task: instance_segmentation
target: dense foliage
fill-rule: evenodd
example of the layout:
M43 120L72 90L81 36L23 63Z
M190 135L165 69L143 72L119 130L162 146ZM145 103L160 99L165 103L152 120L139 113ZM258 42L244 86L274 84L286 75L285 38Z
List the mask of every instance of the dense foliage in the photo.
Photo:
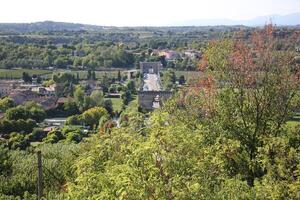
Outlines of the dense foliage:
M182 87L162 108L150 113L139 110L137 100L131 101L136 92L136 82L129 81L118 89L118 85L111 85L106 89L123 91L124 110L119 120L113 121L100 92L94 92L90 95L86 95L82 86L73 88L74 101L69 101L64 108L77 114L69 117L64 128L50 131L47 136L40 138L40 129L29 130L22 135L10 131L9 143L0 148L0 199L36 199L36 163L35 150L41 150L43 155L44 177L44 198L50 199L196 199L300 199L300 125L292 125L288 122L294 115L300 104L300 66L296 59L298 53L290 48L290 41L284 38L285 43L278 39L272 26L267 26L263 29L256 30L244 40L247 32L237 33L234 38L210 42L200 65L203 76L186 87ZM3 99L0 103L0 108L8 113L7 118L17 124L21 120L31 120L31 113L39 113L38 105L30 104L14 108L9 99ZM177 79L173 70L168 70L162 75L164 88L173 89ZM68 75L57 75L54 81L74 85L77 79ZM22 147L33 138L41 143L27 149ZM83 124L96 134L91 135L83 131ZM184 84L184 76L177 80ZM298 34L291 39L298 40ZM19 139L27 136L27 140ZM3 124L9 124L4 119ZM25 151L12 149L26 149Z
M239 40L211 44L204 65L208 76L194 86L180 93L162 109L151 114L149 122L136 131L133 130L133 119L137 119L135 115L129 114L123 116L125 125L120 129L115 129L108 135L102 135L95 143L88 152L83 153L75 164L77 179L69 185L69 194L72 199L92 198L99 199L249 199L299 199L299 163L300 149L298 138L300 127L292 127L285 125L295 107L299 104L297 91L299 87L299 65L288 61L293 59L287 51L283 55L274 48L271 26L265 29L256 33L251 44L245 43ZM212 51L219 46L228 50L224 51ZM255 61L251 62L253 54L247 52L256 52ZM220 58L212 62L215 57ZM239 48L230 48L234 46Z

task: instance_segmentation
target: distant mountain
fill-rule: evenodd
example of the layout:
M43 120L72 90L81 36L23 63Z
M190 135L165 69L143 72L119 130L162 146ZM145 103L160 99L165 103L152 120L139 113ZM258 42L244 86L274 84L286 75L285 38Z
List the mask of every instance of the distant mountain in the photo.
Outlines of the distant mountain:
M280 26L291 26L300 25L300 13L293 13L295 14L285 15L275 15L263 16L259 17L249 20L239 20L219 19L199 19L184 21L173 25L180 26L204 26L211 25L209 26L224 25L231 25L229 26L235 25L256 26L261 26L271 21L273 23Z
M26 33L30 32L53 31L81 31L85 30L90 31L100 31L106 29L114 29L121 30L126 27L101 26L95 25L91 25L75 23L58 22L48 21L43 22L27 23L0 23L0 31L7 32L11 32ZM271 20L274 24L280 25L293 26L297 25L300 26L300 13L297 13L283 16L279 15L262 16L251 20L240 20L218 19L210 19L190 20L172 24L170 25L171 27L193 26L223 26L221 25L230 26L242 25L247 26L260 26L265 24ZM134 27L138 29L142 27L140 27Z
M62 31L64 30L71 31L90 30L95 31L102 30L104 26L89 25L74 23L57 22L49 21L43 21L45 22L27 23L0 23L0 30L10 31L17 32L25 32L46 31Z

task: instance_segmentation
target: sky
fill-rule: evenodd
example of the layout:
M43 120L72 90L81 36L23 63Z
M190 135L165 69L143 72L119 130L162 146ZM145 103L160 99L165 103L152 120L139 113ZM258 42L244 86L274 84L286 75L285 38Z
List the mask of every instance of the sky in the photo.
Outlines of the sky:
M300 12L300 0L146 0L54 0L1 0L0 13L0 22L35 22L49 20L54 21L79 23L110 26L161 26L170 25L189 20L202 19L223 19L246 20L261 16L266 16L275 14L284 15Z

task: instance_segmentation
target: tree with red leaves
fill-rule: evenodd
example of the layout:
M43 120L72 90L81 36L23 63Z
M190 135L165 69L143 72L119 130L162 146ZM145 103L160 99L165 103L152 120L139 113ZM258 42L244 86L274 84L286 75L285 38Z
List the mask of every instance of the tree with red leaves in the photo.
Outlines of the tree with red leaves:
M242 33L237 34L233 40L225 40L211 43L200 65L200 70L210 75L201 79L196 87L198 91L209 91L205 97L208 102L215 102L213 121L218 123L222 127L223 133L226 138L239 141L241 145L241 150L243 153L243 159L238 163L231 161L232 166L231 173L241 174L245 180L247 180L249 185L253 185L255 179L263 176L266 172L264 168L260 165L259 154L259 150L265 146L269 138L276 137L285 132L283 130L286 123L294 113L296 105L299 105L299 95L300 81L299 77L300 71L299 63L294 62L295 52L291 51L282 51L275 49L278 39L274 37L274 25L268 25L263 29L259 29L253 32L250 40L246 40L240 37ZM214 101L209 100L212 97Z

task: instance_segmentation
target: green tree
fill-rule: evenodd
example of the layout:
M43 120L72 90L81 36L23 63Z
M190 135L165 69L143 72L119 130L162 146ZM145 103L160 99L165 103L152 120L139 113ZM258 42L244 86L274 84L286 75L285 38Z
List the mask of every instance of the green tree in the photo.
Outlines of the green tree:
M44 111L40 105L34 102L26 102L26 104L24 106L20 105L16 107L8 109L6 112L6 115L5 115L8 120L17 120L21 119L25 120L29 119L33 119L38 122L39 122L43 121L46 115L45 111Z
M92 71L91 78L92 80L96 80L96 75L95 71Z
M16 149L20 150L24 150L28 147L30 146L29 140L27 140L23 134L19 134L19 133L14 132L10 134L10 137L8 141L8 147L11 149L18 150Z
M8 97L6 97L0 100L0 109L3 113L4 112L10 108L14 107L15 105L14 101L12 101L14 100Z
M186 81L184 75L182 75L180 76L178 81L180 85L186 84L185 83Z
M71 116L66 119L66 125L81 125L80 118L79 120L79 115L73 115Z
M11 170L11 166L12 164L10 158L9 152L8 149L4 148L1 144L0 146L0 175L5 175L9 174Z
M129 103L132 99L132 95L130 91L128 90L124 92L121 96L122 100L123 100L123 104L126 105L130 104Z
M221 125L225 138L237 141L239 145L240 159L238 163L228 160L228 162L231 167L231 173L238 174L248 181L249 186L253 186L255 179L264 176L266 172L259 157L260 150L265 148L269 141L281 136L284 126L293 113L296 104L293 103L299 88L299 82L295 81L296 75L293 69L298 66L293 66L293 55L289 52L278 52L275 48L275 41L272 34L274 29L268 25L264 30L253 32L252 44L239 40L235 40L228 46L224 46L221 51L216 51L224 42L214 44L208 51L206 57L207 69L213 71L215 80L208 81L203 85L206 89L206 94L210 99L215 98L215 107L211 106L206 109L206 114L212 116L216 115L216 122ZM213 91L213 88L221 88L223 89ZM229 44L225 41L225 45Z
M38 128L34 128L32 131L32 133L28 135L27 139L31 142L40 142L48 135L42 130L44 129Z
M24 106L19 105L19 106L12 108L11 108L6 111L6 115L5 116L8 120L12 120L25 119L25 120L29 118L29 114L27 110L26 110Z
M117 80L120 82L121 82L122 78L120 70L118 70ZM299 58L299 60L300 60L300 59Z
M53 143L51 144L59 142L61 140L65 139L65 137L61 132L60 130L54 130L50 132L46 135L48 136L44 138L43 141L43 142L48 143Z
M176 76L174 70L169 69L169 70L164 73L163 76L163 86L166 90L170 90L175 88L176 84L175 86L176 82Z
M80 118L85 124L86 125L93 129L96 128L97 128L99 121L101 117L109 115L106 109L101 107L95 107L87 110L83 113L80 116Z
M104 101L104 97L102 92L98 90L95 90L91 93L90 97L94 103L96 107L97 106L102 106Z
M113 107L113 105L111 99L105 99L103 103L103 106L107 111L110 115L113 115L113 110L114 112Z
M22 78L25 83L32 82L32 78L27 72L23 72L22 74Z
M126 86L125 86L127 90L133 94L136 94L136 89L135 82L133 80L129 80L128 82L127 80Z
M87 73L87 80L91 80L92 78L92 71L89 69Z
M83 111L84 109L85 94L84 91L81 86L77 86L74 92L74 99L76 103L76 104L80 111Z
M78 71L76 74L76 82L79 83L80 79Z
M38 122L42 122L45 119L46 115L45 111L44 110L41 105L38 104L32 101L28 101L30 102L26 102L24 106L25 108L25 109L29 115L28 118L30 118Z
M108 92L109 84L110 84L109 79L107 75L107 73L105 73L102 78L101 81L101 85L103 89L103 93L107 93Z
M77 81L74 75L70 73L60 73L56 74L53 74L53 76L52 78L56 85L56 90L57 96L62 97L62 96L69 97L67 96L72 96L74 91L74 83L75 85Z
M67 66L72 64L71 61L72 60L70 60L66 57L58 57L58 58L54 60L54 65L58 67L59 68L66 68Z
M68 98L67 102L64 103L63 108L67 115L67 116L74 115L80 112L79 111L79 110L76 103L73 99L69 98Z

